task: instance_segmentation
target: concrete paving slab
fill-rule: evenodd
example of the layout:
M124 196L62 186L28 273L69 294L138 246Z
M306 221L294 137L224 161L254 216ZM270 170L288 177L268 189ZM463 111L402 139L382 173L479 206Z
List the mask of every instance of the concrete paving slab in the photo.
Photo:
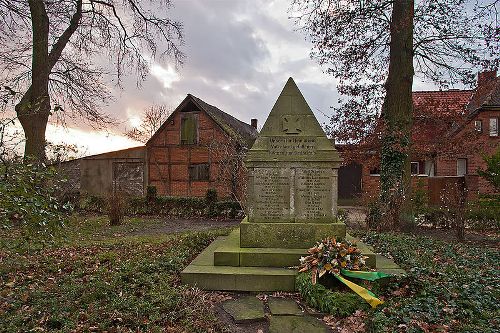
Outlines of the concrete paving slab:
M326 325L318 319L308 316L271 316L270 321L269 332L272 333L324 333L328 332Z
M263 320L265 319L264 306L262 302L254 296L247 296L235 300L231 300L227 301L222 304L223 309L230 315L236 323L240 323L250 321Z
M302 315L303 313L298 305L293 299L287 298L269 297L268 302L269 308L272 315Z

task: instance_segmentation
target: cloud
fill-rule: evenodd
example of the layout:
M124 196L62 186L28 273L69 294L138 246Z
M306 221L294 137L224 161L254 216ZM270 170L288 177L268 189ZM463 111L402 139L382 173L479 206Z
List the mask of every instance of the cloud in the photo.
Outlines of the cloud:
M245 1L223 0L216 1L196 0L173 0L174 7L166 13L169 17L183 22L186 44L184 50L187 56L185 64L176 71L172 63L155 60L150 68L151 76L138 87L134 76L127 77L123 84L124 89L115 91L116 100L104 110L121 122L120 127L109 129L118 134L104 137L102 133L75 129L68 134L62 134L65 138L80 137L79 142L88 142L89 154L121 148L135 144L119 137L125 126L130 126L130 120L141 116L142 110L153 104L164 104L175 107L190 93L246 122L256 117L262 125L288 78L293 77L320 122L327 122L331 113L330 106L336 105L339 96L334 78L324 73L322 68L309 57L311 45L303 34L297 31L293 21L289 19L288 9L290 2L286 0L263 0Z
M162 84L164 89L168 89L172 87L172 84L180 79L179 73L175 70L173 66L167 64L166 68L154 62L150 67L150 74L154 77Z

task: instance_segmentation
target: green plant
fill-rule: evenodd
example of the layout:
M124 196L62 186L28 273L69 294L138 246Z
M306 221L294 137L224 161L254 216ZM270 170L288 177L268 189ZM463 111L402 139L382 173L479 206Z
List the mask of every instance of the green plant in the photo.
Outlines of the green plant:
M207 190L206 194L205 199L208 205L216 203L218 200L218 194L216 189L211 188Z
M487 166L485 170L479 169L477 172L480 176L484 178L488 181L495 187L496 191L500 192L500 147L490 156L484 154L483 159Z
M428 197L427 191L425 189L424 182L422 179L418 179L416 186L413 190L412 193L412 199L411 199L413 211L414 215L419 215L425 213L427 207Z
M155 215L182 218L205 217L228 217L233 218L240 214L241 210L239 203L232 201L219 201L211 204L211 209L207 202L206 198L182 197L159 196L152 202L148 202L147 199L140 197L130 198L128 201L127 214L132 215Z
M218 198L217 192L216 189L211 188L207 190L206 194L205 199L207 206L207 216L209 217L213 217L217 216L216 205Z
M115 237L106 218L84 217L78 216L68 222L70 234L83 234L91 224L91 231L83 242L78 238L69 238L60 246L21 254L16 250L2 247L2 263L0 267L0 284L2 288L0 319L0 332L17 332L40 331L70 332L74 331L89 332L164 332L166 327L173 332L224 332L222 325L211 308L215 299L212 294L180 284L179 273L192 259L218 236L227 234L228 229L164 235L157 234L136 238L130 228L123 229L124 237ZM147 221L136 221L141 225ZM98 234L99 241L95 241Z
M310 306L320 311L341 317L346 317L352 314L359 309L369 309L369 305L362 300L359 296L351 292L333 291L328 289L320 283L314 284L312 282L309 274L305 273L299 273L296 279L296 286L301 296L306 302Z
M43 165L30 164L15 161L0 166L0 194L0 223L2 228L10 229L14 228L20 230L26 243L45 241L54 237L59 229L64 225L66 214L72 211L72 205L61 200L61 189L66 180L61 178L55 168Z
M102 213L105 211L106 205L106 200L104 197L95 195L83 195L80 200L80 208L82 211L96 213Z
M156 186L150 185L148 185L146 189L146 200L148 203L152 203L156 201L157 197L157 190Z

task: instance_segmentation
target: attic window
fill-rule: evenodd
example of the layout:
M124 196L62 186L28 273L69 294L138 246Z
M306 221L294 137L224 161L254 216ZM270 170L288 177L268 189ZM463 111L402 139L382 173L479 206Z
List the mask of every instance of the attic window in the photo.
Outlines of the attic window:
M182 114L181 119L181 144L198 144L198 115L193 113L188 113L186 114Z
M482 132L482 121L480 120L476 120L474 123L474 125L475 131L480 132Z

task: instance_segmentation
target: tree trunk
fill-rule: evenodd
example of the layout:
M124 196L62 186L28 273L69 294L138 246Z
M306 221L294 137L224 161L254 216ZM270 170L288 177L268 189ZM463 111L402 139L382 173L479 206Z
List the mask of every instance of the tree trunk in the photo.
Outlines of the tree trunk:
M410 153L412 117L412 87L414 71L413 64L413 34L414 0L394 0L390 28L391 39L390 46L389 72L386 84L386 94L382 111L382 117L384 124L384 129L382 137L381 164L381 198L384 208L388 210L384 215L393 221L387 221L390 227L399 227L401 218L405 219L409 217L411 188Z
M15 108L19 120L23 128L25 135L25 159L31 159L37 162L42 162L46 159L45 150L45 131L50 113L50 100L48 90L50 68L49 65L48 40L49 30L49 21L46 10L45 5L42 0L29 0L30 11L32 20L33 38L32 73L32 82L30 87Z

